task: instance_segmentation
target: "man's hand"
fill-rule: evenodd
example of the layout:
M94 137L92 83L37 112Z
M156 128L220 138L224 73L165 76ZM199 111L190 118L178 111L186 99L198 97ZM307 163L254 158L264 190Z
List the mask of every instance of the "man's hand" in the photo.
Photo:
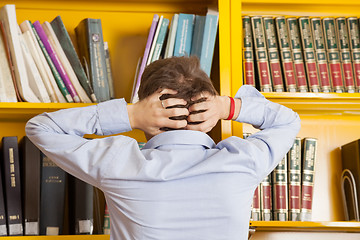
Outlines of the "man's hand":
M163 129L169 128L174 129L181 129L186 127L187 125L186 117L182 118L185 120L173 120L180 116L188 116L189 112L187 108L183 107L179 107L171 108L173 106L186 106L187 104L186 100L175 98L168 98L160 101L160 97L165 94L169 94L172 95L178 92L169 89L165 89L159 91L140 101L134 104L128 106L128 111L130 123L133 129L139 129L143 131L148 135L153 136L158 134L164 131Z

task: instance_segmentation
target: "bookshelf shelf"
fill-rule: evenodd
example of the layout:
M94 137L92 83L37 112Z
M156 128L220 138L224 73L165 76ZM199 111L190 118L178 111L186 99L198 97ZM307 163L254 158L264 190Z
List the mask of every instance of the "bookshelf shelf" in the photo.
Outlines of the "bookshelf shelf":
M110 235L75 235L77 236L71 235L61 235L57 236L17 236L5 237L1 237L1 239L6 240L39 240L37 239L44 240L89 240L108 240L110 239Z
M250 227L256 229L256 231L317 231L340 232L353 232L360 233L360 222L343 221L331 222L296 222L288 221L284 222L276 221L250 221Z

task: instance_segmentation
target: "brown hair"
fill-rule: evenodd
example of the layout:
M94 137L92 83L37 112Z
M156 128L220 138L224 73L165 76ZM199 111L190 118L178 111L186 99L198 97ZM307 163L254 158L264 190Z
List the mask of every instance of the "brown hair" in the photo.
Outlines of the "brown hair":
M141 100L151 95L160 89L171 89L178 92L175 97L185 99L189 104L191 98L203 92L207 92L213 95L218 95L218 94L207 74L200 68L200 62L198 58L194 56L188 57L175 57L157 60L146 67L142 75L140 87L138 92L139 100Z

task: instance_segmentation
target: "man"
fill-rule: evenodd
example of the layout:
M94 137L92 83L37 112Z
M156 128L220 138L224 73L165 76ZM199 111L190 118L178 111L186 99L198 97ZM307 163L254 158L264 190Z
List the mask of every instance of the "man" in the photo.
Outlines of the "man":
M62 110L37 116L28 122L26 128L27 135L45 154L66 171L99 188L104 192L109 209L111 221L111 239L121 240L125 239L206 240L224 239L229 240L247 240L251 204L254 191L258 184L273 170L290 148L300 128L300 121L298 115L290 109L267 100L255 89L249 86L241 87L233 100L226 96L219 96L213 87L209 78L200 69L198 60L192 56L159 60L149 65L143 75L139 95L140 101L129 106L123 99L112 100L88 107ZM215 144L205 132L210 131L220 119L228 119L251 124L262 130L246 139L234 136ZM90 140L84 139L83 134L112 135L140 128L149 140L141 151L136 140L122 135Z

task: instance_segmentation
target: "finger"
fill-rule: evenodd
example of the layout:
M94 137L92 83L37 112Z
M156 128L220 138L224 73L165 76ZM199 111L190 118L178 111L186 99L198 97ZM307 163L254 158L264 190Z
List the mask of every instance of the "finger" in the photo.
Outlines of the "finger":
M185 128L187 125L187 121L185 120L175 120L167 119L167 120L163 122L163 126L160 128L164 128L179 129L185 129Z
M186 127L187 130L191 130L205 132L205 133L210 131L212 129L212 125L207 121L197 124L193 125L194 124L188 124Z
M199 112L195 114L190 114L187 119L189 123L190 122L201 122L205 121L209 119L209 115L207 111L203 111L205 112Z
M189 107L189 111L192 112L196 112L202 110L207 110L209 107L209 102L205 101L203 102L195 103L190 105Z
M201 92L201 93L191 98L191 101L196 101L202 98L205 98L209 96L209 93L205 92Z
M167 98L169 99L162 100L162 105L165 107L163 108L179 107L186 107L187 103L188 102L183 99L177 98Z
M169 109L165 109L164 113L165 117L184 116L188 116L189 114L189 110L186 108L167 108Z
M161 89L159 93L160 95L167 94L173 95L177 94L177 91L170 89Z

